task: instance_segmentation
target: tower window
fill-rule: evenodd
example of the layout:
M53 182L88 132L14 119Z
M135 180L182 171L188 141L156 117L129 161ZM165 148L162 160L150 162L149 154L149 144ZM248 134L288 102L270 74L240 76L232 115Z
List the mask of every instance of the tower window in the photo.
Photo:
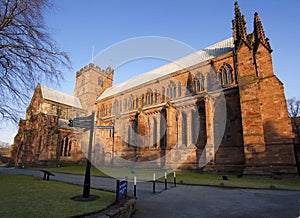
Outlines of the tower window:
M103 81L101 77L99 77L98 80L98 86L102 86L101 87L103 86Z

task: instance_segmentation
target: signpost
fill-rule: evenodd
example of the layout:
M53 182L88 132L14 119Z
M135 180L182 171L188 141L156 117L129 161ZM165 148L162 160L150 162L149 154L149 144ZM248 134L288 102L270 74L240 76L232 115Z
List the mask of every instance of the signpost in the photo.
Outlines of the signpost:
M121 199L125 199L127 196L127 187L128 183L127 180L117 180L116 191L116 202L117 202Z
M88 199L90 195L90 174L91 162L92 154L91 156L92 151L92 147L93 139L94 129L114 129L114 126L94 126L94 122L95 112L93 111L91 115L86 117L80 117L72 119L69 120L69 122L68 126L73 127L81 128L85 131L90 130L89 144L88 147L88 155L86 167L83 192L83 197L84 199ZM126 188L123 181L119 182L121 184L119 188L121 194L126 192L126 196L127 194L127 180L126 183ZM117 200L118 198L118 191L117 193ZM113 133L114 135L114 130Z
M84 117L74 118L73 120L69 120L69 126L74 127L82 128L85 130L90 130L89 144L88 147L88 155L86 167L84 183L83 192L83 199L88 199L90 195L90 175L91 161L92 145L93 141L94 125L94 120L95 112L93 111L91 115L86 117Z

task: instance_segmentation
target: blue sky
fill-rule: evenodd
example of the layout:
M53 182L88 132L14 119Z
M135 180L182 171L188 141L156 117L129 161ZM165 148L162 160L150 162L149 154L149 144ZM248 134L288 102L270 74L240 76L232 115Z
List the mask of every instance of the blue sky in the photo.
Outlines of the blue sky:
M72 62L73 70L65 72L65 81L59 86L53 84L48 86L69 94L73 94L76 72L91 61L93 47L95 55L110 46L123 40L143 36L157 36L168 37L182 42L198 50L232 36L232 20L234 16L234 1L226 0L213 0L163 1L153 0L149 1L133 0L123 1L109 0L55 0L54 9L46 13L45 19L53 36L60 48L68 53ZM300 31L299 0L278 0L274 1L248 0L239 0L241 12L245 15L248 33L253 31L253 19L255 11L259 13L267 36L273 49L274 72L285 85L285 93L287 98L294 96L300 98L298 89L300 78L300 71L297 64L300 57L299 53L300 45L299 39ZM139 74L160 66L163 62L159 60L149 59L144 59L133 61L115 70L115 82L117 83ZM16 127L8 127L0 130L0 141L12 142L16 131Z

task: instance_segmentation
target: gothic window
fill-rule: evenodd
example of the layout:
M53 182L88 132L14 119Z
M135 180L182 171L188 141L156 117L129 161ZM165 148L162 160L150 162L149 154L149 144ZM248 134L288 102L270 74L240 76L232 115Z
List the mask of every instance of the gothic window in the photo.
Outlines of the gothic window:
M204 78L202 75L200 79L199 78L200 82L200 91L203 91L205 89L204 84Z
M156 149L157 145L157 122L155 118L153 118L153 135L152 133L153 137L153 145Z
M196 88L197 82L195 78L192 83L192 88L191 92L193 93L196 92Z
M142 102L141 103L143 107L145 103L144 101L145 101L144 97L144 93L142 96Z
M122 111L122 100L119 101L120 109L120 114Z
M219 85L222 85L222 74L220 73L218 73L218 79Z
M173 97L176 98L176 85L174 83L173 92Z
M169 98L170 98L170 91L168 87L167 90L166 97Z
M159 94L158 93L160 92L156 91L154 94L154 101L156 104L158 100L158 96Z
M60 156L65 157L71 156L71 148L72 144L71 139L70 141L68 137L65 137L62 141L61 139L60 155Z
M227 72L228 82L229 84L233 82L232 70L230 70Z
M64 149L64 153L63 151L64 156L67 156L68 146L68 137L65 138Z
M199 133L199 116L197 111L192 111L191 129L192 133L192 144L196 145Z
M182 114L182 126L181 124L182 128L181 132L182 134L182 144L187 145L187 117L185 113L183 111Z
M135 101L136 103L135 102L135 107L138 108L138 97L136 97Z
M135 100L134 96L131 96L132 106L132 108L135 108Z
M169 93L169 98L176 98L176 85L172 80L169 85L169 89L168 87Z
M166 113L165 111L161 111L160 118L160 122L159 126L160 130L159 129L160 135L159 137L160 141L160 147L162 148L166 148Z
M71 151L72 141L70 139L69 143L68 154L68 156L71 156Z
M103 86L103 82L101 78L102 77L98 77L98 86L102 86L101 87Z
M218 72L218 77L219 81L222 85L226 85L232 83L233 81L232 73L233 71L230 65L225 63L220 67L220 68Z
M125 99L124 102L124 111L128 110L127 109L127 99Z
M181 95L181 84L182 83L178 82L178 97L182 96Z
M148 89L147 91L146 98L147 104L152 104L153 98L153 94L151 89Z
M128 136L127 140L127 144L129 148L131 144L131 129L130 124L127 129L128 130L127 134L128 132L127 138Z
M162 101L165 101L165 88L163 86L162 91Z
M192 73L189 73L186 86L186 94L189 95L192 93L193 93L194 82L192 77L191 74Z
M61 140L60 154L60 156L64 156L63 155L64 141L65 140Z
M198 79L197 79L196 92L200 92L201 90L200 80Z
M205 89L204 86L204 78L202 74L198 73L196 75L196 82L197 80L196 88L196 92L199 92L204 90Z
M128 101L128 110L132 110L130 109L134 108L134 97L131 95Z
M112 113L115 114L119 113L118 112L118 102L116 99L113 105L113 109Z
M211 86L211 76L208 74L206 78L207 84L207 88L206 86L208 92L209 90L210 92Z

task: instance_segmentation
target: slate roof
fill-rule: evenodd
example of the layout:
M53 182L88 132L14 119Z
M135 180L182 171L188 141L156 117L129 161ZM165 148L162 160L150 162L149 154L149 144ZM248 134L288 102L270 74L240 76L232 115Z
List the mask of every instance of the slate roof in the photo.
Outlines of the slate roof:
M49 88L44 86L41 86L42 97L45 99L55 102L67 105L75 108L82 109L83 109L81 104L79 98L63 93Z
M157 79L164 76L174 73L178 71L206 61L213 58L217 57L228 52L233 51L234 46L233 41L233 37L227 39L210 46L204 49L191 54L177 60L173 62L167 64L131 79L107 89L102 94L96 101L96 102L106 98L117 94L146 83Z

